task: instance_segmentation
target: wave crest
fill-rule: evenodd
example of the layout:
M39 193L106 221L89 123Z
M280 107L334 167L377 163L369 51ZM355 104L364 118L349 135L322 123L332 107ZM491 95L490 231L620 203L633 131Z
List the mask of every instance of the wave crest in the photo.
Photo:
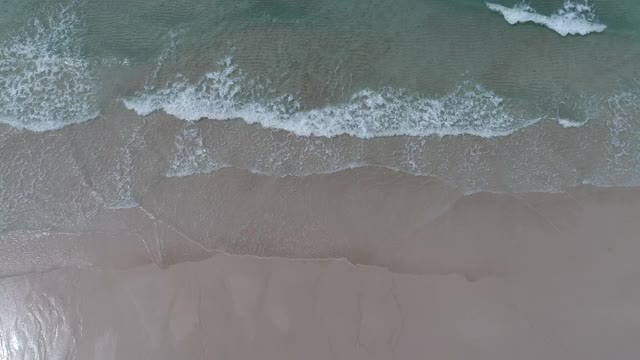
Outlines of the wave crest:
M501 5L487 2L486 4L489 9L502 15L509 24L514 25L518 23L525 23L530 22L542 25L554 31L562 36L573 35L587 35L591 33L604 31L607 27L597 21L593 8L588 1L581 3L576 3L566 0L561 7L556 13L548 16L537 13L536 10L524 2L518 4L511 8Z
M384 88L380 90L360 90L344 103L305 111L294 96L285 94L274 98L261 93L228 58L223 61L221 70L209 73L194 84L182 79L161 89L149 88L135 96L123 99L125 106L143 116L156 111L163 111L182 120L194 121L205 118L220 120L242 119L251 124L257 123L265 127L284 130L303 136L314 136L331 137L341 135L349 135L361 138L404 135L408 136L453 135L469 134L483 137L504 136L536 122L542 118L529 118L510 105L509 101L475 83L466 81L444 97L430 98L413 95L404 89Z
M71 11L64 9L59 14L52 16L45 21L35 20L0 45L0 122L21 129L36 131L54 130L70 124L90 120L98 115L96 96L97 87L89 62L79 55L77 39L79 20Z

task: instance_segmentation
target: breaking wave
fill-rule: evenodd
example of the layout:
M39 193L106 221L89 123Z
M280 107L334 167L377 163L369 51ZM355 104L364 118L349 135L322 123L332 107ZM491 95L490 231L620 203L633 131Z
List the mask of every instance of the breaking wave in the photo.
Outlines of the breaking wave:
M251 124L256 123L268 128L285 130L301 136L315 136L330 137L346 135L362 138L403 135L409 136L452 135L468 134L484 137L505 136L542 119L529 117L514 107L509 100L503 98L479 85L469 81L465 82L444 96L435 98L417 96L404 89L386 88L379 90L364 89L356 93L346 102L314 109L304 109L295 97L287 94L276 97L257 96L241 70L231 62L231 57L221 61L222 70L208 73L194 84L182 79L158 89L150 88L134 96L123 99L125 106L143 116L156 111L163 111L180 119L193 121L206 118L220 120L242 119Z
M501 5L487 2L486 4L489 9L495 12L502 14L506 21L511 25L530 22L542 25L554 31L562 36L573 35L587 35L591 33L604 31L607 27L597 21L593 8L587 1L581 3L565 0L561 8L551 15L543 15L524 2L518 4L511 8Z

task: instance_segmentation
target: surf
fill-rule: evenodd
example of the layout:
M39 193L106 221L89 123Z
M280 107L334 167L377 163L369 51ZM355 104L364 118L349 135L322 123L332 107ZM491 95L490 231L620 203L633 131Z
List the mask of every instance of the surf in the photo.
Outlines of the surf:
M80 24L79 18L69 9L63 9L57 13L43 20L35 19L0 44L0 89L0 122L15 128L39 132L58 129L70 124L83 122L97 117L99 113L97 105L97 85L90 61L80 56L77 38Z
M251 82L229 57L220 62L221 69L207 74L202 78L192 83L185 80L179 80L160 88L148 88L138 94L122 99L124 106L142 116L161 110L182 120L195 121L203 119L224 120L241 119L250 124L259 124L263 127L288 131L300 136L332 137L346 135L364 139L388 136L421 136L474 135L482 137L506 136L521 128L529 126L539 121L542 117L531 117L516 109L510 101L471 81L465 81L446 95L438 97L428 97L412 94L409 90L388 87L377 90L365 89L356 92L346 101L317 108L304 109L299 99L289 94L272 97L262 94L256 95L256 89L251 87Z
M487 2L486 5L492 11L500 13L509 24L514 25L520 23L533 23L544 26L554 31L564 37L570 35L580 35L584 36L593 33L599 33L604 31L608 27L600 23L596 18L593 7L589 2L575 3L568 0L565 0L561 8L551 15L546 15L540 14L524 1L511 8L498 4Z

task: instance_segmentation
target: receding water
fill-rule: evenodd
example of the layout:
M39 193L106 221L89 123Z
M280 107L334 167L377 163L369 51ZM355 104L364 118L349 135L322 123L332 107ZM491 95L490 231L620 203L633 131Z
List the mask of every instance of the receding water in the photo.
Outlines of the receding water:
M100 196L110 207L135 206L136 172L151 176L190 176L232 167L279 176L333 172L352 167L379 166L419 175L435 176L467 191L556 191L583 183L606 186L639 184L640 169L640 6L632 1L477 1L410 0L392 1L195 0L179 1L4 1L0 22L0 122L5 126L3 138L28 136L34 142L22 145L34 154L37 147L45 157L60 150L79 173L96 166L101 180L86 184L101 187ZM160 143L166 156L157 163L135 158L154 145L147 143L149 123L165 112L175 124L162 130ZM91 144L99 136L111 139L120 149L75 149L65 154L50 137L70 133L78 144ZM84 163L77 154L99 152L111 165ZM15 146L2 153L6 167L21 160ZM20 197L5 185L5 196L18 204ZM143 171L131 166L137 161L155 166ZM42 171L44 177L64 169L52 162L53 172ZM99 127L120 129L100 134ZM98 154L85 160L97 161ZM14 180L7 174L5 184Z

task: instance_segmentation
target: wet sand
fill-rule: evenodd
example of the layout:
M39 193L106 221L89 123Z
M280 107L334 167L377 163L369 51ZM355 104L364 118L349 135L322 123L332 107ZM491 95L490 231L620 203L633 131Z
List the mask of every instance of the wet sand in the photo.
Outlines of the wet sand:
M231 169L184 178L169 178L156 182L140 200L140 208L102 211L82 232L15 230L2 235L0 256L3 318L0 324L0 353L12 358L55 358L55 353L71 354L79 359L177 358L238 359L420 359L601 359L612 353L631 359L640 349L634 335L640 331L640 293L638 279L640 189L577 187L565 193L479 194L464 195L435 180L377 168L363 168L325 175L277 178Z
M634 335L640 332L639 241L640 187L573 186L556 193L510 191L529 173L536 183L553 185L581 179L588 171L581 163L565 169L562 148L548 150L559 156L553 166L565 172L554 179L534 171L551 157L540 157L535 164L513 159L505 166L510 149L497 142L468 137L427 139L420 146L437 148L435 153L420 153L445 176L419 176L365 164L375 159L390 164L410 153L412 140L400 137L374 140L375 146L351 138L300 139L275 131L231 121L186 123L158 114L142 119L127 111L116 116L45 133L17 132L0 126L0 182L0 358L35 359L69 358L76 359L329 359L602 359L613 353L629 359L640 351ZM196 150L235 166L205 173L179 177L166 176L176 158L176 136L194 128L205 141ZM324 174L308 174L337 162L342 166L359 160L358 167ZM505 188L505 192L467 192L479 174L478 186ZM306 176L278 176L251 172L262 167ZM521 173L508 175L517 161L524 167ZM603 144L594 144L590 151L605 150ZM356 153L354 159L336 157Z
M545 260L545 268L566 262L553 256L578 260L599 255L601 251L634 245L639 224L635 221L640 210L640 191L636 188L600 188L589 186L577 187L563 193L534 193L512 194L484 193L465 195L432 178L414 176L381 168L360 168L331 174L281 178L254 174L239 169L224 169L213 173L180 178L165 178L155 183L141 199L139 207L128 209L102 209L80 230L59 229L10 231L3 234L3 275L48 269L67 265L66 260L74 261L74 265L135 266L150 262L163 266L207 257L216 251L237 255L313 259L344 258L353 263L385 267L395 272L420 274L433 273L440 274L457 273L474 279L484 273L509 273Z
M145 1L24 1L5 2L0 22L0 360L255 359L401 359L572 360L637 359L640 352L640 125L638 13L629 1L565 2L560 10L550 1L513 8L517 16L536 17L538 24L512 25L481 2L457 1L374 2L368 1L191 1L156 4ZM567 37L550 23L582 28L597 21L607 31L585 37Z

